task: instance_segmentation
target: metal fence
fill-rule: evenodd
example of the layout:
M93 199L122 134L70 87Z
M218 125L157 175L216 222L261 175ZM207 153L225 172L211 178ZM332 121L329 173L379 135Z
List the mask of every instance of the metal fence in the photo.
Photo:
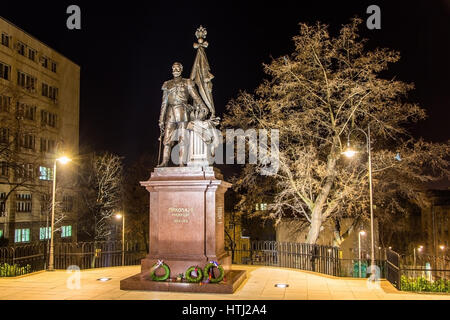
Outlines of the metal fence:
M146 256L146 250L140 247L138 242L125 241L124 248L122 252L122 241L104 241L97 242L61 243L56 243L54 247L54 269L67 269L69 266L74 265L81 269L109 267L128 265L140 265L140 260ZM45 242L9 247L0 247L0 277L16 276L46 269L48 262L49 244Z
M233 257L233 263L257 265L274 266L299 269L313 271L336 276L339 272L339 261L338 250L336 247L316 245L301 243L296 243L269 241L251 241L248 247L244 245L234 250L234 253L227 249Z
M397 289L405 291L426 292L433 292L450 293L450 261L445 257L439 257L426 255L414 256L401 256L392 250L388 250L386 263L387 269L387 278Z

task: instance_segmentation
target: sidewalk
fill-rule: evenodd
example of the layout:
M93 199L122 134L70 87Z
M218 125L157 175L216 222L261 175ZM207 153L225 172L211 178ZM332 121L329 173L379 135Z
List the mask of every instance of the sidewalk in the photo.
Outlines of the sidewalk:
M422 300L450 300L450 295L405 293L398 291L387 281L382 281L379 287L372 289L367 286L366 280L346 278L341 279L300 270L268 267L233 265L234 269L247 270L247 279L234 294L205 294L137 291L124 291L119 289L120 280L140 272L140 266L106 268L81 271L80 289L68 289L67 284L68 278L72 275L65 271L43 272L19 278L0 278L0 300L124 300L277 300L281 299L296 300ZM277 283L286 283L290 286L286 288L277 288L273 286ZM96 279L109 276L111 281L101 282Z

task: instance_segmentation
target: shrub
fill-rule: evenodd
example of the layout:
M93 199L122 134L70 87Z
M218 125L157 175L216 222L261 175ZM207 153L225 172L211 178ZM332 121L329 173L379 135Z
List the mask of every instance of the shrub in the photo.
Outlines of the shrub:
M450 293L450 280L442 279L437 280L433 281L429 281L423 277L413 278L409 278L403 275L401 277L401 289L404 291L432 292L439 292Z
M12 265L10 265L6 263L2 263L4 264L0 264L0 277L11 277L18 276L30 273L31 271L31 267L28 263L25 267L21 267L16 264Z

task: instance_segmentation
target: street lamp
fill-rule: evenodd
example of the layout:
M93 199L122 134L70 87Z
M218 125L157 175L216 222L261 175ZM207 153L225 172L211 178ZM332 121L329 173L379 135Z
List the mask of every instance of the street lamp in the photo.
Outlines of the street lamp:
M366 234L364 230L363 230L358 233L358 253L359 269L359 278L361 278L361 236L364 236Z
M122 219L122 266L124 266L124 261L125 243L125 215L123 214L116 214L115 216L117 220Z
M347 149L342 153L350 158L354 156L357 152L350 148L350 134L355 130L359 130L365 135L367 144L368 160L369 183L370 211L371 235L371 275L374 271L372 268L374 268L375 262L375 258L374 229L373 206L373 198L372 175L372 169L371 150L370 129L370 125L368 125L367 133L363 130L359 128L355 128L350 131L348 135L347 144Z
M57 158L54 160L53 173L53 182L52 197L51 218L51 225L50 236L51 234L50 243L49 265L48 270L50 271L54 271L54 229L55 209L56 187L56 176L57 162L60 162L62 164L66 164L71 161L71 159L65 156L61 156L63 157Z

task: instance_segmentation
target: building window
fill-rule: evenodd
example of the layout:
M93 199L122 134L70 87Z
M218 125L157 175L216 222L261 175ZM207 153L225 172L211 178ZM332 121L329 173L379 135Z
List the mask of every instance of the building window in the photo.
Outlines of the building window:
M56 63L52 61L51 64L51 71L55 73L58 71L56 71L57 69L57 64Z
M56 128L57 116L56 114L51 113L44 110L41 110L41 124L43 125L47 125L51 127Z
M4 230L0 229L0 238L3 238L3 231Z
M267 210L267 203L258 203L257 205L256 203L255 209L258 211L263 211Z
M22 147L28 149L33 149L34 151L35 145L35 137L32 135L28 134L24 134L21 143L22 141Z
M5 144L9 143L9 129L7 128L0 128L0 143L5 143Z
M24 104L20 104L18 101L17 104L17 114L25 118L25 119L32 120L34 121L36 117L36 108L35 106L31 106Z
M42 96L48 97L49 98L53 100L57 100L58 94L58 88L50 86L50 85L43 83L42 84Z
M48 140L47 143L48 141L47 151L50 153L55 153L55 141L53 140Z
M61 229L61 236L62 238L67 237L71 237L72 235L72 226L62 226Z
M8 34L4 33L2 33L1 37L1 41L2 45L3 45L9 48L10 46L10 38Z
M41 227L40 230L40 234L39 239L42 240L50 239L51 235L51 227Z
M48 68L48 63L49 59L46 57L42 57L41 60L41 65L46 68Z
M11 97L0 95L0 112L9 112L10 108L11 101Z
M73 208L73 197L68 195L64 195L66 196L63 196L63 200L62 207L63 212L72 212Z
M8 167L9 167L7 162L6 161L2 161L1 163L0 161L0 175L3 176L8 176L8 170L9 172Z
M39 168L39 172L40 174L39 179L42 180L48 181L53 180L53 171L51 168L40 166Z
M2 78L6 80L9 80L10 78L10 73L11 67L8 65L4 63L0 62L0 78Z
M35 92L36 88L37 79L32 76L20 71L18 71L17 74L17 84L22 87L28 90L28 91Z
M6 194L7 193L4 192L0 193L0 216L3 217L6 215L6 204L5 200L6 198Z
M17 212L31 212L32 210L32 198L31 193L17 193L16 196L17 202L16 200L17 208L16 206Z
M23 242L29 242L30 240L30 229L28 228L24 229L15 229L15 241L16 243Z
M32 49L33 48L28 48L28 57L30 60L35 61L36 55L36 50Z
M17 41L17 51L20 55L25 56L26 49L26 45L19 41L18 43Z

